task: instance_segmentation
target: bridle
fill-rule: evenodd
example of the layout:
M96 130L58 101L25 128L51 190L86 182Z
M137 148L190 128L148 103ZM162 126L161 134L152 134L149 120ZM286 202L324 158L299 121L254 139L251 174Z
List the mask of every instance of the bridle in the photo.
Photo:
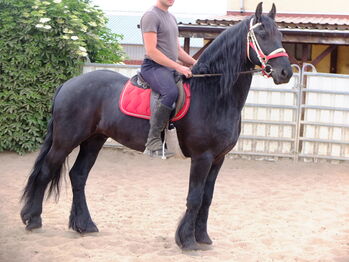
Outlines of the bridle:
M247 56L250 62L253 63L250 57L250 47L255 51L259 61L261 64L261 69L256 69L248 71L239 72L239 74L249 74L258 72L262 72L263 76L267 78L271 77L271 74L273 70L271 65L267 63L269 62L268 61L274 58L281 57L283 56L288 57L288 53L287 55L285 48L279 48L273 51L268 55L265 55L260 46L254 32L254 29L263 24L261 23L257 23L253 25L254 18L253 17L250 21L250 23L249 30L247 36ZM192 77L212 77L221 76L224 74L193 74Z
M260 46L254 32L254 29L263 24L257 23L253 25L254 18L253 17L250 21L250 25L248 34L247 35L247 56L249 60L253 63L251 59L250 58L250 47L255 51L259 61L261 64L262 70L261 70L263 75L268 78L270 77L273 70L271 66L268 63L269 60L274 58L281 57L283 56L288 57L288 55L285 50L284 48L279 48L273 51L268 55L265 55Z

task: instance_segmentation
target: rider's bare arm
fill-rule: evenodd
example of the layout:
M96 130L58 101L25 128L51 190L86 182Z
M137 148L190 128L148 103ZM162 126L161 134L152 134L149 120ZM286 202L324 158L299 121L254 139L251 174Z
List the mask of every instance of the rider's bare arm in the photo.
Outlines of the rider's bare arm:
M154 32L147 32L143 34L145 50L146 51L146 55L159 64L174 69L178 72L186 76L187 77L191 77L191 71L189 68L182 65L170 59L159 50L156 48L157 40L157 34Z
M197 62L197 61L186 52L184 50L181 46L179 42L178 43L178 59L185 64L192 66Z

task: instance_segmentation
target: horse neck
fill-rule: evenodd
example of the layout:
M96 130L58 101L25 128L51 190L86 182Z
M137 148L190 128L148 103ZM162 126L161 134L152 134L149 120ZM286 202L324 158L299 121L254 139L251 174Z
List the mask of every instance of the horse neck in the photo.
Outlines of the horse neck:
M242 66L247 63L247 55L246 48L247 36L249 20L246 19L221 33L203 53L198 61L197 65L193 68L194 74L196 70L201 72L198 73L223 73L225 77L230 76L234 76L232 80L237 80L237 75L231 73L238 73Z
M251 81L251 75L239 75L239 72L248 70L254 67L248 60L246 54L246 43L248 28L248 20L245 20L240 23L224 31L205 51L200 58L197 64L193 69L193 74L206 74L219 73L224 74L220 77L216 77L200 79L191 79L193 98L198 95L200 100L203 101L202 106L207 107L207 112L216 110L219 114L229 112L229 110L238 108L241 111L246 99Z

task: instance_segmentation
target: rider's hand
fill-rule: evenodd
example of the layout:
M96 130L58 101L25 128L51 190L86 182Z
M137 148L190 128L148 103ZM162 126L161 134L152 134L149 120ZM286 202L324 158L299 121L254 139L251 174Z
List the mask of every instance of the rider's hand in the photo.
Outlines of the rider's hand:
M192 77L192 73L190 68L185 66L179 65L176 69L177 72L184 75L187 79L188 78Z

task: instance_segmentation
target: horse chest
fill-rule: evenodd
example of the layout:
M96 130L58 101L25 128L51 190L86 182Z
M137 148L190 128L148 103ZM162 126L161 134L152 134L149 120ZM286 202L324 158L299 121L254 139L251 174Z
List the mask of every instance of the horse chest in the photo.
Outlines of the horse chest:
M220 127L212 128L206 132L205 133L205 134L201 136L206 138L203 141L206 145L207 146L211 148L215 148L215 151L221 151L225 149L226 148L230 147L232 148L236 143L238 139L240 132L240 124L238 123L231 125L231 123L227 124L227 122L224 128Z

